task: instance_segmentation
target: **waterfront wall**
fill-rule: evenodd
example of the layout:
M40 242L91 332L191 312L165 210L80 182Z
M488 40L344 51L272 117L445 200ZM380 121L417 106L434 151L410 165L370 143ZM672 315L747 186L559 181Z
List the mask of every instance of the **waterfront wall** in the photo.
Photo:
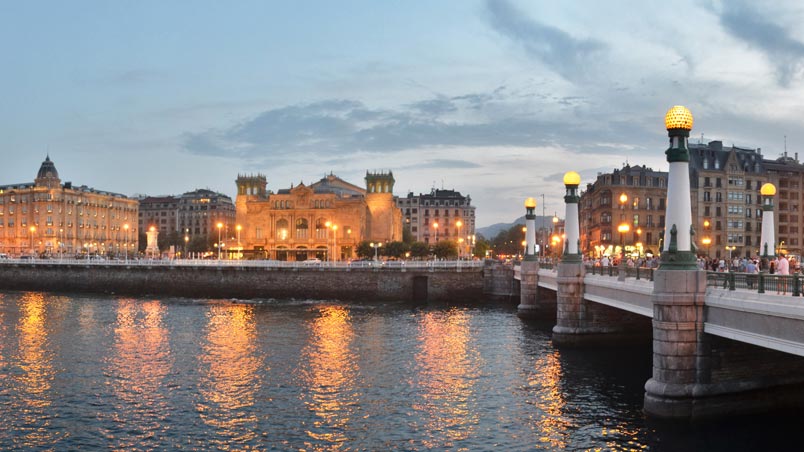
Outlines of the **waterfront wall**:
M509 300L518 299L520 295L520 282L514 278L514 269L512 265L501 263L492 263L487 261L487 263L484 267L483 272L483 292L488 296L500 300Z
M265 267L211 266L82 265L44 264L0 264L0 290L24 290L126 294L133 295L162 295L182 297L260 299L274 298L317 299L334 299L350 301L398 301L475 302L484 300L483 268L472 268L460 270L420 269L403 271L398 269L269 268Z

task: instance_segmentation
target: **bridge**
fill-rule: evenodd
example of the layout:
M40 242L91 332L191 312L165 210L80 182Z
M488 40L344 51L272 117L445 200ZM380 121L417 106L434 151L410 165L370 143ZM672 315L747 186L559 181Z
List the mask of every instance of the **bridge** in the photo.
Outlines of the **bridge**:
M700 277L706 279L706 290L704 302L704 332L713 335L804 357L804 298L800 296L803 279L798 276L760 275L751 275L744 273L700 271ZM651 299L654 287L653 276L654 270L647 268L629 268L623 281L618 278L620 270L617 266L605 268L586 266L583 281L585 301L606 306L652 319L654 314L653 304ZM538 287L554 292L558 291L558 280L557 267L547 264L538 269ZM515 279L521 280L521 268L517 265L514 270ZM784 284L786 288L785 296L775 292ZM764 291L760 292L759 277L763 279Z
M799 407L804 399L804 298L800 296L804 278L763 274L723 273L702 271L666 272L645 268L594 267L577 263L553 265L524 262L522 267L515 267L514 276L521 284L520 316L556 320L552 339L557 346L584 347L627 343L638 338L652 338L654 346L654 377L646 383L646 413L660 417L692 419L717 416L727 413L747 413L790 405ZM659 284L666 283L669 272L670 278L684 275L688 280L684 289L699 293L700 299L688 299L681 303L671 295L665 296L666 287L657 287L656 276ZM784 286L786 295L776 294Z

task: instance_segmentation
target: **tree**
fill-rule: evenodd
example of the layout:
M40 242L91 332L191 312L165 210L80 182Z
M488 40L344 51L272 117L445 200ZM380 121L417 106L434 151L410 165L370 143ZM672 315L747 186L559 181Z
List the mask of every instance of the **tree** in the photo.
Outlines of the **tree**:
M475 242L473 251L473 255L481 259L485 257L487 252L489 248L489 242L484 239L480 239Z
M458 248L456 243L450 240L442 240L437 243L434 247L433 252L437 258L446 259L452 259L457 258L458 254Z
M388 243L383 250L385 255L390 257L399 258L404 257L405 253L410 249L408 245L403 242L396 241Z
M415 258L425 258L430 255L430 250L428 245L422 242L417 241L412 243L410 247L411 256Z
M359 258L374 258L374 248L371 246L369 241L361 241L357 246L355 252ZM378 252L379 254L379 249Z
M403 228L402 235L403 233L403 240L402 240L404 243L409 245L413 243L414 239L414 237L411 231L410 226L409 224L405 224Z

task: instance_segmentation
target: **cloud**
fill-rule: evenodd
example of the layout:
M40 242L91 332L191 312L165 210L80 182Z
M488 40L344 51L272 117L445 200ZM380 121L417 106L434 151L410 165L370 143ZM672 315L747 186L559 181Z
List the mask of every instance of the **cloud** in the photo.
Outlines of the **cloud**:
M624 133L640 133L639 127L616 116L600 116L588 110L587 99L534 92L524 95L521 91L496 88L488 93L470 93L449 97L440 95L397 106L370 108L358 100L336 99L280 107L264 111L227 128L185 133L182 138L184 150L197 155L218 156L252 161L282 158L297 154L330 158L361 152L386 154L430 148L470 147L512 147L535 148L562 145L581 153L621 153L635 150L622 144Z
M768 60L775 67L778 84L787 88L793 78L797 77L801 72L804 55L804 43L796 40L791 36L791 31L773 22L762 14L760 10L754 8L755 3L748 3L736 1L723 3L721 11L715 13L719 15L719 20L725 31L735 38L763 52Z
M517 9L506 0L488 0L486 4L489 22L497 32L523 47L528 54L542 62L566 80L574 81L586 79L590 61L599 53L606 49L606 45L599 41L590 39L576 39L568 33L558 28L544 24L529 18L521 11Z
M482 168L483 166L479 164L465 160L449 159L433 159L399 168L403 170L414 169L467 169Z

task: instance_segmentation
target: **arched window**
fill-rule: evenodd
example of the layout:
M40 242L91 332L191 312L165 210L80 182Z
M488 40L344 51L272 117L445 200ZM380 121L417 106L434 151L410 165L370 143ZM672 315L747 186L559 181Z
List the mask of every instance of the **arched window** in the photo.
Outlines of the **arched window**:
M285 240L289 238L289 233L290 235L288 220L286 219L279 219L276 224L276 229L277 239L281 240Z
M296 232L295 237L298 239L304 239L308 238L308 228L309 230L308 221L305 219L301 218L296 220Z
M327 220L323 218L319 218L316 220L315 229L316 239L324 239L328 238L327 231L326 222Z

